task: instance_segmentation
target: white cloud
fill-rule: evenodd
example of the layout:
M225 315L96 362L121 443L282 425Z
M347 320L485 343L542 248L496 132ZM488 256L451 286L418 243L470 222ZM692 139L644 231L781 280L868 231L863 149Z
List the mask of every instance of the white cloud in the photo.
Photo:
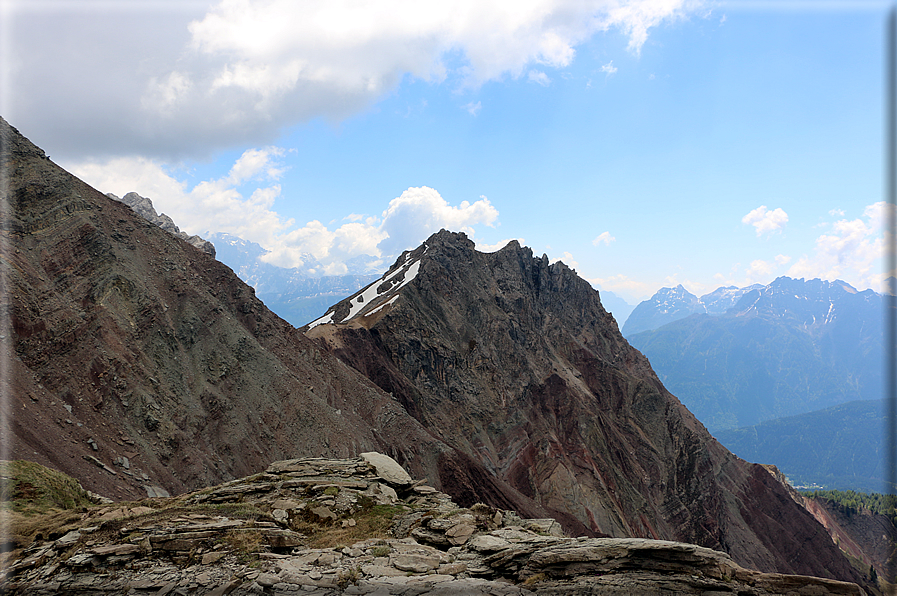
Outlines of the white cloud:
M622 274L605 277L599 277L587 279L588 282L601 289L611 291L625 298L630 303L637 303L653 295L661 285L656 282L647 283L633 279Z
M605 231L598 235L592 242L593 245L597 246L602 243L608 246L611 242L615 241L615 237L611 236L609 232Z
M759 282L768 283L771 275L775 267L775 265L760 259L758 259L751 262L750 266L745 273L747 283L743 285L748 285Z
M470 237L474 235L473 225L481 223L491 227L498 216L498 212L484 195L472 204L464 200L457 208L448 204L435 189L425 187L407 189L401 196L392 200L382 215L382 221L379 228L388 235L378 244L378 248L386 254L396 254L404 250L415 246L431 234L442 228L466 232Z
M865 207L862 218L851 220L842 219L834 222L829 232L821 235L816 239L814 255L810 256L804 255L793 264L787 274L792 277L817 278L830 280L841 279L859 288L879 287L882 276L878 266L883 253L886 235L890 233L885 230L887 209L894 209L883 202L878 202Z
M843 217L846 213L841 209L833 209L828 212L831 216Z
M607 64L603 65L600 69L601 72L605 72L609 76L617 72L619 69L613 66L613 62L612 60Z
M575 59L576 47L601 31L620 30L629 38L628 49L638 54L652 26L690 14L704 2L697 0L530 0L523 2L460 0L435 3L404 0L297 2L291 0L222 0L210 8L201 3L103 2L104 11L100 19L94 2L73 3L58 15L37 11L15 11L11 30L9 88L15 89L8 112L16 114L16 126L70 160L123 153L176 158L208 155L227 145L270 143L284 127L318 117L337 121L365 109L395 89L406 78L439 83L449 80L455 88L476 88L489 81L533 75L537 83L548 82L544 68L565 68ZM28 39L42 39L40 44L26 44Z
M479 252L488 253L496 252L504 247L513 240L516 240L521 246L525 246L525 240L522 238L510 238L508 239L501 240L493 244L485 244L480 242L476 242L476 248Z
M764 205L761 206L753 210L742 218L742 223L753 225L755 228L757 236L765 234L770 234L781 230L788 223L788 216L783 209L777 208L771 211Z
M278 159L285 151L276 147L246 150L222 178L200 182L189 190L186 183L175 179L160 163L144 158L117 158L110 160L63 164L66 169L103 192L111 192L120 196L132 191L151 199L157 211L166 213L186 232L196 234L212 231L227 232L269 246L277 235L293 225L293 220L285 220L273 210L274 202L281 193L281 187L276 182L284 170ZM247 197L240 187L251 182L253 187Z
M569 267L574 270L579 269L579 263L575 260L570 252L565 251L562 257L554 259L551 259L550 263L562 262Z
M191 234L226 232L257 243L270 251L264 258L265 262L284 267L302 267L307 253L322 263L324 271L329 274L345 273L347 260L364 255L382 259L393 258L403 250L415 247L440 228L466 232L473 239L476 225L494 226L499 213L484 195L472 203L465 201L456 206L450 205L436 190L426 187L410 188L392 200L378 218L353 213L342 219L348 223L330 227L316 220L297 228L293 219L285 219L274 210L274 203L282 191L276 181L284 170L278 159L284 153L282 149L270 147L245 151L223 178L198 183L192 189L174 177L156 162L142 158L119 158L105 162L65 163L66 168L96 188L122 196L132 190L151 199L157 211L167 213L181 229Z
M473 116L477 116L482 107L480 100L475 103L471 102L462 107L467 110L469 114Z
M531 82L536 83L542 86L550 86L551 80L544 72L535 70L531 70L528 74L528 80Z
M792 257L780 254L775 257L775 261L777 266L783 266L790 262Z

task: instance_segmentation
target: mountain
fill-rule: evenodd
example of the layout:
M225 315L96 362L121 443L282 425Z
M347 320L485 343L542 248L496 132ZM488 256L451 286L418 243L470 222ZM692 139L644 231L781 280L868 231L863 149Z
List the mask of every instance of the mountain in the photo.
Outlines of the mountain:
M893 584L895 580L895 561L897 557L897 516L894 509L894 496L877 494L870 495L835 491L815 491L801 495L805 507L825 526L832 538L854 563L855 567L873 577L877 574ZM888 497L891 505L887 507Z
M664 325L684 318L694 313L722 314L737 303L745 293L763 287L758 284L740 288L734 286L722 287L699 298L689 292L681 284L673 288L662 288L649 299L640 303L635 307L622 328L623 335L628 338L635 334L645 331L656 329Z
M655 329L665 324L685 317L694 312L698 304L698 298L689 292L681 284L673 288L662 288L649 299L638 304L627 319L622 329L623 335L627 337L646 330Z
M356 272L343 275L323 275L315 274L323 268L311 254L302 255L304 267L285 268L266 263L260 259L268 252L259 245L232 235L220 232L209 235L209 239L216 245L218 260L227 265L245 282L254 288L258 297L273 311L296 327L304 325L318 316L332 304L355 292L377 278L378 274L369 273L369 262L362 260L349 269Z
M883 491L886 481L886 457L884 436L885 404L882 400L852 401L819 411L767 421L749 427L717 431L714 436L735 454L749 461L760 461L776 465L795 486L815 486L830 489L853 490L871 493Z
M273 460L302 456L348 457L367 450L394 454L412 473L441 487L445 479L468 490L459 494L472 502L489 501L531 517L548 518L547 511L435 437L391 397L270 311L231 269L62 170L0 118L0 171L8 173L0 211L3 291L0 295L0 357L3 395L9 397L8 429L2 430L4 457L32 460L77 478L88 490L121 500L180 493L256 473Z
M648 357L663 382L712 432L756 424L762 421L821 409L849 401L876 399L882 396L882 296L870 290L858 291L842 281L802 280L780 277L767 286L751 289L743 294L737 304L721 315L692 315L656 329L628 336L630 343Z
M515 243L492 255L477 253L465 236L440 232L419 249L404 254L384 278L336 306L306 336L269 311L232 270L62 170L0 118L0 171L6 172L0 241L5 291L0 296L2 386L11 417L3 436L7 457L30 460L67 473L95 492L123 500L179 493L249 475L261 484L267 462L300 457L344 458L371 451L383 452L465 508L480 502L533 518L556 518L572 533L676 539L727 551L741 566L862 582L819 525L766 469L731 456L662 386L645 359L625 342L594 290L562 263L551 264Z
M602 307L598 292L561 262L551 264L514 241L495 253L478 253L466 235L440 231L415 250L404 253L380 280L341 302L307 327L307 334L389 393L432 433L544 507L567 527L584 527L595 535L637 536L696 543L728 552L737 560L758 568L823 575L842 559L823 529L790 497L785 487L764 467L746 463L725 450L660 382L646 359L623 339L612 316Z

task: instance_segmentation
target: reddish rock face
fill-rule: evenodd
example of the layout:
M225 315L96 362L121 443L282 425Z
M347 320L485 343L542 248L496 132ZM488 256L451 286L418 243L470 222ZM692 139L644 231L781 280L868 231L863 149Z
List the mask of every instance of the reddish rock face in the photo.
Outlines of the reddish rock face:
M894 584L894 562L897 557L897 528L888 516L873 513L863 509L856 511L825 498L812 498L804 497L803 503L807 510L826 528L833 540L837 542L840 549L861 562L864 568L874 567L878 575Z
M764 570L859 580L819 524L789 497L781 485L761 466L746 463L726 451L659 381L645 358L624 340L613 317L602 308L598 293L561 262L553 264L514 242L494 254L479 253L464 235L441 232L431 237L423 246L402 256L381 282L337 305L307 332L387 391L432 433L547 510L572 530L585 530L594 535L631 536L689 542L729 552L740 564ZM464 503L477 499L491 501L495 496L476 493L476 487L458 486L447 469L441 469L440 486Z

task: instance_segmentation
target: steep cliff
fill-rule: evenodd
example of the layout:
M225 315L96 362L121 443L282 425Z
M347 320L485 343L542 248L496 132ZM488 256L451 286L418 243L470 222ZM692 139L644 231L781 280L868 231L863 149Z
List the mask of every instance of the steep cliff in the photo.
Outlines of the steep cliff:
M857 580L855 574L829 539L824 529L790 498L778 481L760 466L749 464L727 452L658 380L647 360L622 337L615 321L602 307L598 293L561 262L552 264L513 242L494 254L479 253L464 235L441 231L416 250L403 254L383 279L337 305L310 325L307 332L391 394L435 435L542 505L570 528L585 526L595 535L648 537L694 543L728 552L741 564L765 570ZM439 477L445 491L451 493L451 478Z

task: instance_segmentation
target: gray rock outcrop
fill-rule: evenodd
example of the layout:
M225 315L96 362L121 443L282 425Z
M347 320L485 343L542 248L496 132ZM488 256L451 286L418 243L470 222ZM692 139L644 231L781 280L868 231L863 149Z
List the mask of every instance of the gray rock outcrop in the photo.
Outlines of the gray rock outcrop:
M185 241L213 257L217 254L213 244L197 235L189 235L181 230L168 215L157 213L150 199L139 195L135 192L129 192L120 198L111 193L107 193L107 197L125 204L132 208L139 215L175 236Z
M246 594L381 595L477 596L613 594L739 594L757 596L776 594L865 594L856 584L803 576L762 573L741 567L724 553L691 544L635 538L573 538L541 531L552 526L552 520L522 520L515 512L497 510L481 504L460 509L448 496L418 482L392 482L369 459L391 460L386 455L369 453L358 459L301 458L273 463L262 473L175 498L146 500L141 504L99 505L34 539L0 576L5 594ZM369 535L377 520L388 522L389 531Z

